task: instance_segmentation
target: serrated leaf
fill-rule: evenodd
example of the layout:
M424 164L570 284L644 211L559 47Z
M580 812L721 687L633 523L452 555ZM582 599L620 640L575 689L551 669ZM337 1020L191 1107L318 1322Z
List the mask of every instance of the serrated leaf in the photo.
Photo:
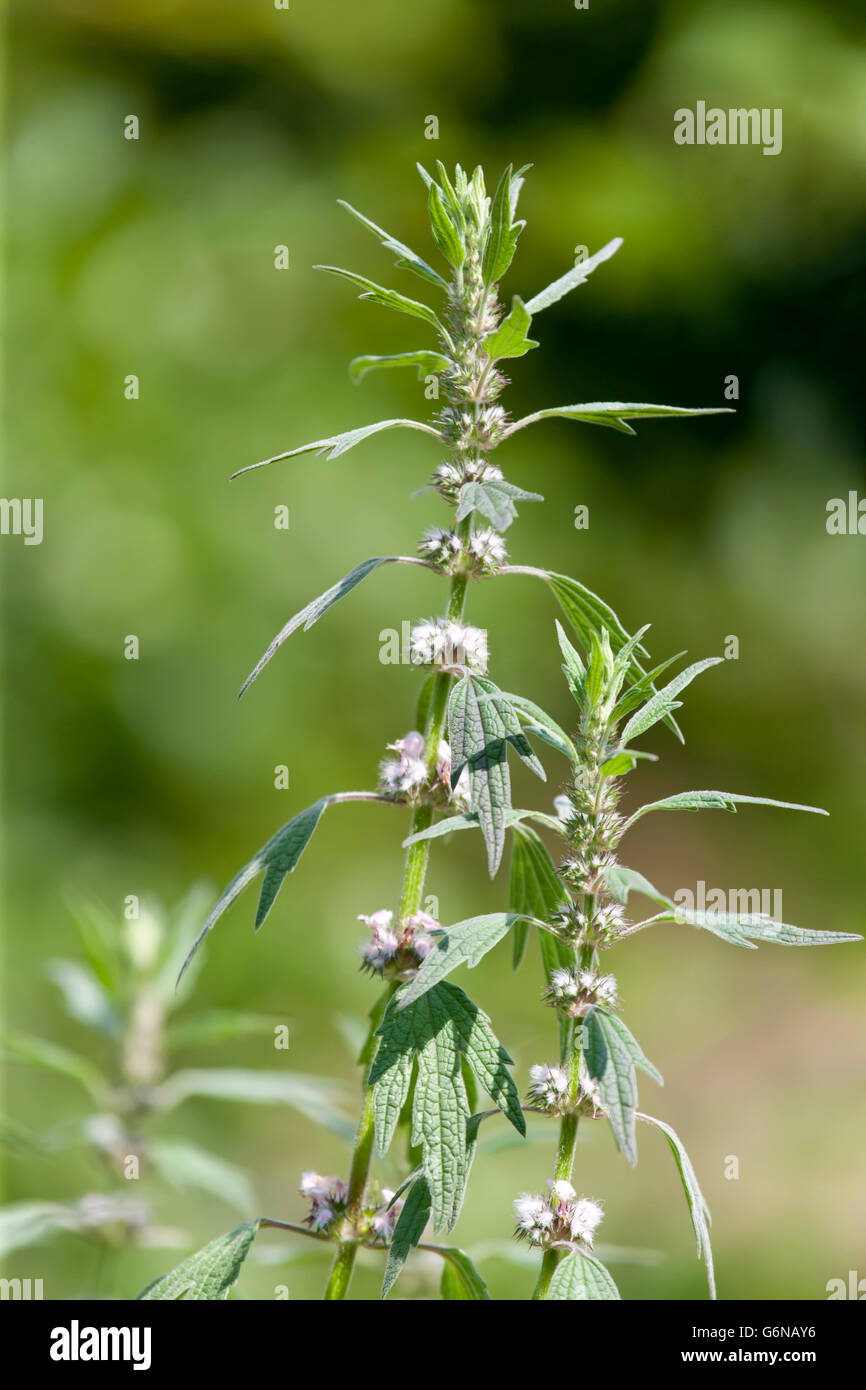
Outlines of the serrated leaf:
M420 277L445 290L449 289L447 282L416 253L404 244L391 236L369 219L343 200L338 200L339 205L343 207L357 220L377 237L385 248L397 256L396 265L411 270Z
M469 773L471 810L478 815L487 848L489 870L492 878L499 866L504 846L507 811L510 807L510 781L506 753L509 742L528 767L543 779L544 771L522 731L518 717L503 694L490 680L468 673L453 686L449 699L447 716L452 759L452 787L456 783L465 765Z
M522 1135L526 1130L516 1086L508 1067L512 1062L492 1032L489 1019L459 988L444 980L434 986L420 999L401 1010L396 1007L398 996L390 1003L377 1033L381 1040L370 1074L377 1144L381 1153L388 1149L395 1125L394 1109L405 1101L413 1061L417 1063L417 1077L413 1099L411 1143L422 1146L424 1172L431 1190L435 1229L454 1226L461 1206L473 1150L470 1140L470 1108L461 1072L463 1061L470 1067L474 1077Z
M575 266L561 277L549 285L530 300L527 307L531 314L536 314L559 300L573 289L583 284L598 265L611 258L622 245L622 237L613 239L598 251Z
M862 940L861 935L804 929L778 921L764 914L737 913L709 910L692 910L675 905L669 914L661 914L658 920L670 920L682 924L692 925L708 931L733 944L756 949L751 938L770 944L797 946L831 945Z
M527 826L516 826L512 841L509 889L509 911L518 917L530 917L544 921L549 920L569 897L546 848L538 835ZM528 922L517 920L514 930L513 968L517 968L523 957L529 929ZM555 948L558 944L551 938L557 965L562 963Z
M463 920L436 933L434 945L399 998L396 1007L401 1011L422 997L427 991L461 965L474 968L480 961L510 930L516 919L512 913L494 913Z
M405 428L419 431L431 436L441 443L443 438L436 429L422 422L399 418L394 418L361 427L303 445L241 468L230 476L234 478L277 461L309 453L314 453L329 460L334 460L372 435L395 428Z
M399 1276L412 1249L418 1246L431 1214L431 1197L428 1183L422 1173L412 1184L396 1222L387 1258L381 1297L385 1299Z
M495 330L483 339L483 347L491 361L520 358L539 344L527 336L531 321L531 316L519 296L515 295L512 300L512 309Z
M593 402L549 408L534 413L515 422L506 428L503 437L509 437L517 431L537 422L552 418L564 418L612 428L631 435L636 433L626 422L630 419L642 419L688 417L734 412L729 408L691 408L620 402Z
M598 1083L603 1106L618 1146L632 1168L637 1164L637 1147L635 1131L635 1114L637 1102L637 1087L635 1067L639 1066L661 1085L661 1076L644 1055L638 1043L621 1019L605 1010L594 1006L587 1014L583 1026L584 1049L583 1054L590 1077Z
M614 727L619 724L624 716L648 699L655 690L655 682L660 675L674 663L686 655L685 649L659 664L634 683L617 702L611 715L610 726ZM669 718L666 722L670 725L673 721Z
M373 282L361 275L338 267L317 264L314 268L340 277L361 288L360 300L373 302L379 306L419 318L429 324L444 341L449 341L448 333L435 311L423 302L414 300L396 291Z
M469 1257L463 1251L453 1247L441 1247L435 1252L442 1256L444 1262L440 1290L444 1301L490 1301L490 1295L486 1283Z
M711 1221L710 1212L699 1185L691 1160L675 1131L665 1123L649 1115L637 1112L636 1117L660 1130L664 1135L673 1153L687 1201L696 1238L698 1258L705 1262L710 1298L714 1300L716 1295L713 1261L709 1231Z
M508 693L505 697L520 717L523 726L527 733L537 736L561 753L572 762L576 762L578 758L577 750L573 742L560 725L534 702L524 697Z
M556 1267L546 1297L547 1301L607 1301L620 1300L621 1296L611 1276L603 1264L587 1251L576 1250L565 1256Z
M512 221L512 199L511 195L512 169L510 164L502 174L491 204L488 234L482 259L482 275L485 286L489 286L499 281L509 268L515 252L518 239L525 223Z
M351 378L356 382L360 382L368 373L378 370L406 367L416 367L418 379L423 381L427 375L444 372L453 366L451 359L443 354L430 350L416 350L402 353L383 355L364 355L354 358L350 363L349 370Z
M297 1073L239 1068L188 1068L174 1073L159 1085L154 1096L156 1107L168 1111L191 1097L202 1097L249 1104L285 1104L344 1138L352 1138L354 1133L352 1122L338 1109L338 1103L345 1096L342 1085L327 1078Z
M147 1149L148 1156L161 1175L172 1185L182 1189L194 1188L215 1196L232 1206L243 1215L255 1209L255 1195L249 1179L241 1169L197 1146L183 1141L162 1139L149 1142Z
M294 615L271 642L265 652L244 682L239 693L240 698L269 662L281 645L297 630L302 627L306 632L334 605L349 593L369 574L383 564L398 563L400 557L372 557L358 565L329 589Z
M244 1222L228 1233L217 1238L169 1272L155 1279L137 1296L137 1300L178 1300L213 1301L226 1300L231 1288L237 1280L242 1266L258 1230L259 1221Z
M829 814L824 810L816 807L771 799L711 790L697 790L678 793L664 799L644 805L629 818L624 828L626 830L645 814L657 810L685 810L720 809L736 813L737 804L757 804L824 815Z
M507 529L517 514L515 501L544 501L540 494L528 492L505 481L496 480L488 482L468 482L461 487L455 521L461 521L473 511L477 511L489 519L497 530L502 531Z
M429 190L428 210L432 234L438 248L450 265L456 269L462 265L465 259L465 249L458 231L445 208L440 190L436 183L431 182Z
M691 665L674 677L672 681L661 690L655 693L642 708L637 711L626 724L621 735L621 743L626 746L630 740L641 735L660 720L665 719L678 704L675 698L698 674L721 662L724 658L714 657L704 659Z
M405 848L420 842L439 838L456 831L480 828L480 822L477 813L467 813L448 816L427 829L416 833L406 838L401 844ZM554 818L539 811L509 808L505 814L506 828L528 819L533 819L560 833L562 827Z
M322 798L281 827L247 864L239 871L222 892L188 953L178 978L179 983L200 945L222 915L241 893L260 873L264 874L255 921L255 931L259 929L266 919L284 879L294 869L311 838L330 799Z

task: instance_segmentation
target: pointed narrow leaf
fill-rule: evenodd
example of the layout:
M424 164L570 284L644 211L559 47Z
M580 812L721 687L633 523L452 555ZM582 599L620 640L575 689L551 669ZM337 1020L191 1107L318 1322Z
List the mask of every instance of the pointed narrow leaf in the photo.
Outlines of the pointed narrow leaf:
M495 913L470 918L443 929L436 936L434 945L401 995L396 1006L399 1011L413 1003L461 964L473 969L487 953L508 933L517 918L511 913Z
M155 1279L137 1296L138 1300L180 1300L215 1301L227 1299L230 1289L237 1280L242 1266L258 1230L259 1221L244 1222L228 1233L217 1238L169 1272Z
M418 1246L431 1214L431 1197L427 1180L422 1174L411 1185L397 1220L388 1252L381 1297L385 1299L399 1276L412 1249Z
M619 402L594 402L549 408L536 412L513 423L504 431L504 438L512 435L517 431L537 422L552 418L565 418L608 427L630 434L636 433L626 422L630 419L641 419L687 417L725 413L734 413L728 408L691 408Z
M537 736L561 753L572 762L577 762L578 756L574 743L562 728L534 702L524 697L508 693L505 697L519 716L526 732Z
M509 911L518 917L530 917L544 921L549 920L568 899L567 891L546 848L538 835L527 826L515 826L512 844L509 890ZM517 920L514 929L513 965L516 970L522 958L529 930L528 923ZM558 945L551 936L552 949ZM562 963L556 951L556 964ZM542 932L540 936L547 937L548 933Z
M456 831L479 828L480 824L477 813L450 815L426 830L418 832L406 838L402 843L402 847L406 848L416 843L441 837ZM561 825L552 817L541 812L508 808L505 814L506 828L528 819L533 819L561 833Z
M712 790L697 790L678 793L658 801L641 806L628 820L624 828L626 830L645 814L658 810L682 810L721 809L735 813L738 804L757 804L824 815L829 815L825 810L812 806L785 802L767 798L755 797Z
M465 250L458 231L445 208L440 190L437 184L431 182L429 193L428 210L432 234L438 248L444 257L455 269L460 267L465 259Z
M637 1102L637 1088L635 1069L638 1065L661 1084L661 1076L644 1055L638 1044L622 1020L597 1006L587 1013L583 1028L584 1056L590 1076L598 1082L604 1110L609 1120L618 1146L632 1167L637 1164L637 1147L635 1131L635 1113Z
M443 340L449 341L448 333L435 311L422 302L414 300L395 291L377 284L360 275L342 268L318 264L315 268L347 280L361 288L362 292L359 297L363 300L372 302L382 307L406 314L423 320L433 327Z
M335 604L353 589L369 574L381 565L400 562L400 556L372 557L358 565L328 590L293 616L272 641L240 689L239 696L243 695L288 637L301 627L307 631Z
M482 259L482 274L485 286L489 286L499 281L509 268L515 252L517 241L525 223L512 221L512 200L511 193L512 169L510 164L502 175L493 198L490 211L490 228Z
M651 697L649 701L630 718L621 733L621 742L624 747L633 738L638 737L660 720L665 719L678 704L675 697L699 674L713 666L722 662L723 658L713 657L694 663L681 672L666 686Z
M395 254L397 258L396 263L398 267L411 270L420 277L447 291L448 286L446 281L416 253L386 232L343 200L338 200L339 205L345 208L348 212L377 237L385 248Z
M620 1300L621 1296L611 1276L603 1264L594 1256L583 1250L576 1250L569 1254L557 1265L546 1296L548 1301L607 1301Z
M379 370L403 367L416 367L418 379L423 381L427 375L442 373L453 366L452 360L443 354L430 350L416 350L408 352L386 355L365 355L354 358L350 363L349 369L351 378L356 382L360 382L368 373Z
M374 434L396 428L406 428L421 431L442 442L442 438L438 431L425 423L406 419L389 419L306 444L241 468L231 475L234 478L277 461L310 453L332 460L340 456Z
M636 1117L660 1130L664 1135L673 1153L687 1200L697 1243L697 1254L699 1259L703 1259L706 1269L710 1298L714 1300L716 1295L713 1261L709 1231L711 1221L710 1212L701 1190L691 1161L676 1132L665 1123L649 1115L637 1112Z
M189 952L180 973L179 981L199 946L222 915L248 885L261 873L265 873L255 920L255 930L259 929L267 916L285 876L293 870L310 840L330 799L322 798L285 824L232 879L218 899Z
M590 257L582 261L557 280L553 282L528 302L527 308L531 314L536 314L556 302L573 289L583 284L598 265L611 258L622 245L622 238L616 237Z
M147 1150L150 1159L160 1173L172 1186L182 1189L195 1188L214 1196L234 1207L241 1215L248 1215L255 1207L255 1194L250 1180L240 1168L195 1145L177 1140L161 1139L149 1142Z

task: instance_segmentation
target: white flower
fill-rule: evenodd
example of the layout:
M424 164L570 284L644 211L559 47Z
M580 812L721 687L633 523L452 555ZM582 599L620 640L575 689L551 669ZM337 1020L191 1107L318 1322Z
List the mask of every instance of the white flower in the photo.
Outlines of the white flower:
M398 754L397 759L386 759L380 766L380 785L383 791L392 795L412 795L427 782L427 769L424 757L425 741L423 735L416 731L412 731L387 747Z
M359 914L358 920L362 921L372 930L372 936L368 941L361 943L359 950L365 965L371 970L382 971L395 956L399 947L399 938L393 927L393 912L382 909L370 915Z
M421 555L442 566L448 567L461 556L463 548L462 541L455 533L433 525L426 530L418 548Z
M300 1193L308 1198L329 1196L331 1179L326 1178L313 1171L304 1171L301 1176Z
M492 528L485 528L472 533L468 547L469 551L476 559L481 569L486 572L493 572L507 560L507 554L502 536Z
M602 1206L593 1199L577 1196L574 1188L569 1181L552 1179L547 1181L551 1196L547 1198L534 1194L523 1193L514 1201L517 1235L539 1245L580 1242L591 1248L594 1233L603 1216Z
M487 667L488 653L486 631L445 618L439 618L434 620L426 620L414 626L410 634L410 652L413 663L421 665L434 665L447 668L464 666L483 673Z
M306 1222L312 1229L318 1231L326 1229L335 1220L339 1209L344 1208L348 1192L346 1185L341 1179L334 1177L325 1177L313 1171L302 1172L300 1193L311 1201L311 1207Z
M554 1215L542 1196L523 1193L515 1200L514 1207L518 1232L527 1236L531 1242L540 1243L554 1222Z
M601 1205L593 1200L583 1197L575 1201L570 1211L569 1221L572 1238L576 1240L581 1240L587 1245L591 1247L595 1230L602 1220L603 1212Z
M529 1098L545 1107L553 1109L559 1106L567 1094L569 1082L567 1073L564 1069L543 1064L537 1064L530 1067L530 1077Z
M402 925L404 929L403 936L409 939L402 944L407 944L421 961L429 954L434 945L434 936L430 933L435 933L441 930L439 922L429 914L422 912L418 912L403 919Z
M383 1188L381 1194L383 1204L375 1210L370 1220L370 1227L377 1237L386 1242L390 1241L398 1218L405 1200L401 1198L394 1200L394 1190L387 1188Z
M448 793L451 804L461 811L469 809L470 799L470 784L468 766L464 766L452 790L451 785L451 777L452 765L450 744L444 739L438 744L437 753L436 774L442 785Z

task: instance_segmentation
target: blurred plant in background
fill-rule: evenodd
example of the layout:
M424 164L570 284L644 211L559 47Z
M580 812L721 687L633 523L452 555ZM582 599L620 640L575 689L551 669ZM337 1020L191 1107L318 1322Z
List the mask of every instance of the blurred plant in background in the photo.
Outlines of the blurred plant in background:
M160 1224L158 1214L165 1188L206 1192L245 1217L258 1208L253 1185L244 1171L198 1144L166 1133L164 1120L193 1095L233 1102L288 1105L345 1135L353 1130L338 1108L341 1088L327 1080L271 1069L218 1068L178 1065L177 1055L246 1037L272 1037L279 1058L288 1048L287 1027L281 1020L231 1009L190 1012L183 1008L197 972L194 967L177 987L177 974L195 936L207 898L207 892L197 888L169 915L152 905L133 906L120 931L109 914L94 905L77 904L72 910L84 958L51 960L46 968L68 1016L94 1037L86 1051L72 1050L45 1038L13 1033L5 1039L5 1060L51 1070L79 1087L86 1097L86 1110L75 1117L34 1132L5 1120L0 1131L2 1147L50 1167L65 1161L71 1149L84 1148L94 1184L76 1202L22 1201L0 1208L0 1257L68 1231L82 1237L99 1252L93 1284L77 1293L111 1294L116 1271L113 1260L127 1247L184 1247L191 1242L188 1231ZM90 1055L98 1039L99 1061Z

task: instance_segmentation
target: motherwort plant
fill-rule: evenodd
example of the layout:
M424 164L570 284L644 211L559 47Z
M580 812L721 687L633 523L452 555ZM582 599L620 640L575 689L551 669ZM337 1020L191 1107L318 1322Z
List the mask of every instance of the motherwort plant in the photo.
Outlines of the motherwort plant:
M540 1251L537 1299L616 1299L620 1294L591 1247L603 1213L599 1201L576 1188L573 1167L578 1124L603 1118L628 1163L636 1164L636 1120L662 1131L675 1156L713 1295L708 1212L687 1154L670 1126L637 1110L636 1068L662 1081L620 1016L616 980L600 963L607 950L656 922L679 921L746 948L758 941L805 944L858 939L783 925L762 914L685 911L619 860L620 842L632 823L652 811L785 804L713 790L688 792L642 807L627 818L618 810L622 780L647 753L635 745L660 721L677 735L678 694L717 658L698 661L660 686L668 661L649 670L643 629L631 637L609 607L575 578L508 562L504 538L519 502L543 500L506 480L493 451L529 426L556 416L634 434L629 420L718 413L670 406L596 402L547 407L514 421L501 403L504 364L538 346L529 334L533 319L587 280L621 245L617 238L525 302L518 294L504 310L497 294L524 224L516 215L524 171L506 170L490 197L480 168L469 177L458 165L453 181L440 163L435 181L423 170L433 239L448 268L445 275L351 207L347 209L437 298L437 308L341 268L320 267L360 288L362 299L420 320L435 336L435 347L354 359L352 375L401 366L414 367L441 404L433 421L388 419L289 450L264 464L311 452L333 460L383 430L413 428L435 441L440 456L430 480L451 516L422 536L417 557L381 556L367 559L286 623L251 674L244 690L295 630L310 627L377 567L388 564L420 565L448 580L443 610L411 629L411 660L425 671L413 727L391 744L376 789L326 795L282 827L227 886L204 925L199 942L253 878L263 875L255 926L260 927L327 808L353 800L404 806L410 818L402 883L391 904L369 906L361 964L382 983L361 1057L363 1095L348 1175L303 1174L300 1189L310 1203L306 1233L335 1247L325 1298L345 1298L359 1247L386 1251L383 1295L392 1287L414 1247L442 1257L444 1298L488 1298L486 1284L467 1256L453 1246L421 1242L427 1227L449 1231L459 1217L481 1124L500 1112L522 1136L527 1112L549 1117L558 1131L548 1191L515 1200L516 1234ZM525 696L503 692L491 679L487 637L466 616L469 582L514 576L537 578L552 591L573 634L558 628L566 681L577 708L570 733ZM544 973L543 1000L557 1014L558 1046L552 1059L531 1066L524 1100L489 1018L449 976L458 965L474 966L508 934L519 965L530 932L538 936ZM511 834L510 900L500 910L445 926L421 910L431 845L443 834L479 830L492 877ZM150 1286L146 1297L225 1297L257 1229L247 1222ZM547 744L568 765L566 788L547 811L512 809L508 749L542 779L546 774L529 739ZM406 1177L396 1190L381 1189L369 1179L374 1152L385 1155L400 1134L406 1146ZM634 920L628 914L632 896L650 899L652 915ZM561 842L557 863L538 830ZM478 1109L478 1089L491 1098L493 1109Z

